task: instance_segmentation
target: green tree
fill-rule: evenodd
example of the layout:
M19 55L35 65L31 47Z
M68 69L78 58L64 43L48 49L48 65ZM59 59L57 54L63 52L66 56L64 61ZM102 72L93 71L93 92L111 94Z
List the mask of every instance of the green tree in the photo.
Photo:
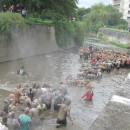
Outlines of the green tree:
M114 26L119 24L122 17L123 16L122 13L121 13L116 9L111 6L112 5L107 5L109 6L106 6L107 16L107 25Z
M77 16L80 21L82 21L82 17L86 14L90 13L91 9L92 8L86 8L88 9L84 8L78 8L77 11Z
M96 4L92 6L91 11L90 13L84 15L83 17L83 21L86 22L87 26L87 32L94 31L92 32L97 32L100 27L106 25L107 21L107 13L105 5L102 3L98 3L100 4Z
M49 14L51 14L52 18L56 20L69 19L71 19L73 17L77 7L76 4L79 1L77 0L54 0L56 1L52 0L19 0L21 1L17 0L2 0L2 3L8 5L8 7L12 4L16 5L18 3L23 7L25 7L26 8L28 13L34 15L32 14L37 14L37 17L41 16L41 14L44 15L44 12L46 16L46 12L47 12L47 14L49 9Z

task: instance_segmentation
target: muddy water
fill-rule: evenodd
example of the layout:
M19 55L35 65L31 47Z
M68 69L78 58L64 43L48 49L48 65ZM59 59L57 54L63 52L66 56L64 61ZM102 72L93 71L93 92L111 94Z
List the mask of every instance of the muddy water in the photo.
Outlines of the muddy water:
M34 57L30 57L25 59L9 62L1 63L0 66L1 73L0 74L0 88L8 90L13 90L15 86L19 83L23 83L27 82L31 84L33 81L40 82L46 82L50 83L52 87L56 87L59 82L61 81L65 81L65 79L71 72L74 78L76 78L76 76L81 65L79 61L79 57L77 54L78 50L76 49L72 49L74 50L69 50L65 52L60 52L54 53L47 55L43 55ZM72 118L74 121L74 125L72 128L68 123L67 127L60 128L60 129L65 130L76 130L80 129L83 130L87 130L102 111L109 100L116 91L122 86L123 82L127 76L129 70L122 69L118 71L115 70L109 74L104 73L103 76L102 80L98 81L92 81L91 83L93 87L94 95L93 102L87 102L87 103L81 100L80 101L80 96L85 92L85 88L80 88L73 86L67 86L68 88L69 93L68 98L69 96L72 100L71 111ZM52 110L46 114L49 114L45 120L45 121L41 122L42 125L36 127L33 126L32 130L48 130L55 130L55 122L57 114L57 113ZM21 65L24 65L29 74L29 77L26 77L16 76L16 72L18 68L19 69ZM4 92L0 92L1 104L1 109L3 105L2 98L3 98L8 94L5 90ZM96 43L97 46L101 46L102 47L100 43ZM89 42L85 42L86 45ZM106 47L106 43L104 46ZM107 45L107 46L111 48L111 47Z

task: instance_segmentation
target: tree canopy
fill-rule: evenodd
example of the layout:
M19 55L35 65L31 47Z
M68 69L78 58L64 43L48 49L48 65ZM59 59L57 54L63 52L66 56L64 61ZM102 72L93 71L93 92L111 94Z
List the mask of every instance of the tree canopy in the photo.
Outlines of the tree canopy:
M99 4L96 4L91 7L91 11L90 12L85 14L84 16L83 14L82 20L87 23L87 29L88 33L90 31L97 32L100 27L105 26L117 26L117 28L123 27L121 28L127 28L128 26L128 22L127 24L126 20L122 19L122 15L123 17L122 13L118 12L120 11L114 8L110 5L106 6L102 3L97 3Z
M37 15L42 17L49 16L54 19L58 20L63 19L71 19L74 15L75 11L77 7L77 5L76 5L78 1L79 0L20 0L22 1L16 0L2 0L2 3L7 5L8 8L11 4L15 5L19 3L21 7L25 7L27 10L29 14L33 15Z

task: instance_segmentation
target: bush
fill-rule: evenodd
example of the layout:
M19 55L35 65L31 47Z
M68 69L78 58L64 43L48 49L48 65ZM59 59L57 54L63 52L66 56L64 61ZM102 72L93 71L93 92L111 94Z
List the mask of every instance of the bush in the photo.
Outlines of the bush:
M119 29L121 29L128 30L128 26L129 25L121 24L116 27Z
M55 26L55 32L57 43L60 47L64 47L68 45L72 42L73 39L77 45L82 45L84 40L85 33L86 27L85 28L86 24L83 22L68 22L64 23L62 22L58 22L60 23L56 23Z
M86 23L84 22L80 22L76 21L78 22L73 22L73 24L75 28L75 32L74 39L76 44L79 45L83 45L84 37L86 33Z
M0 31L1 33L5 32L10 33L13 27L23 27L25 25L25 21L23 17L19 14L6 12L7 13L0 13Z
M52 24L53 22L53 20L49 20L47 19L43 20L39 18L29 17L30 18L26 19L26 23L30 24L41 23L48 24Z
M97 24L93 25L92 26L92 32L97 33L99 29L100 27L101 29L101 25Z
M55 34L57 42L57 43L60 47L64 47L70 44L74 36L74 30L75 32L74 27L72 23L68 23L58 22L60 23L56 23L55 26Z

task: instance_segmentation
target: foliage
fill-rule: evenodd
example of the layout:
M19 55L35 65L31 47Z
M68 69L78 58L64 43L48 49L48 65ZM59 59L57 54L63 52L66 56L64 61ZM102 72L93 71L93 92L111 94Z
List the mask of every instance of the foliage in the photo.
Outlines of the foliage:
M108 21L107 19L107 25L109 25L114 26L119 24L122 17L123 16L122 13L121 13L116 9L111 6L113 5L108 5L107 7L106 5L107 17Z
M55 26L55 33L57 42L60 47L64 47L70 44L72 41L74 39L77 45L82 45L84 39L85 31L85 26L86 24L82 22L58 22L60 23L56 23Z
M96 5L92 6L91 11L89 14L85 14L83 17L83 21L86 22L87 26L87 32L93 31L91 32L97 32L99 28L100 27L106 24L107 18L107 14L106 10L105 5L102 4L104 3L100 3L98 4L94 4Z
M78 22L73 22L73 24L75 28L75 34L74 39L76 44L78 45L82 45L84 40L84 38L86 31L86 23L84 22L80 22L76 21Z
M7 5L7 7L8 9L11 4L17 5L15 4L19 3L21 7L25 7L27 9L27 13L30 14L32 14L32 16L36 14L37 14L37 17L45 17L45 20L48 16L49 13L49 17L54 20L58 21L63 19L64 21L64 19L68 19L70 20L73 16L75 12L75 9L78 7L76 6L77 0L54 0L56 1L52 0L20 0L22 1L16 0L2 0L2 3Z
M91 9L92 8L86 8L88 9L84 8L78 8L76 12L77 14L78 19L81 21L82 21L82 17L86 14L90 13Z
M58 22L60 23L56 23L55 26L55 32L57 43L60 47L64 47L68 45L66 44L70 44L74 36L74 30L75 32L74 27L72 23L68 23Z
M110 41L108 42L114 45L118 46L122 48L125 48L130 49L130 45L121 43L119 42L114 41Z
M126 20L122 19L122 13L121 13L116 9L114 8L110 5L106 6L102 4L104 3L101 3L93 5L90 12L85 14L86 15L83 15L82 19L85 23L86 22L87 25L86 28L87 26L86 31L89 32L93 32L97 33L99 28L101 27L108 26L106 27L112 26L119 29L121 29L119 28L128 29L128 22L127 24Z
M23 27L25 25L25 21L23 17L19 14L12 13L6 12L8 13L0 13L0 32L10 32L13 26L14 27Z
M121 48L125 48L130 49L130 45L128 44L124 44L116 41L112 41L107 38L107 37L102 34L100 34L99 37L100 39L108 42L111 44L121 47Z
M92 25L92 32L96 32L97 33L99 29L100 27L101 29L101 25L99 24L96 24Z
M116 26L114 27L110 26L112 27L107 28L109 27L105 28L102 29L106 29L116 31L121 31L119 30L123 27L119 26L120 27ZM128 33L130 32L127 30L122 31Z
M53 23L53 20L49 20L47 19L43 20L39 18L29 17L30 18L26 19L26 23L33 24L38 23L51 24Z

